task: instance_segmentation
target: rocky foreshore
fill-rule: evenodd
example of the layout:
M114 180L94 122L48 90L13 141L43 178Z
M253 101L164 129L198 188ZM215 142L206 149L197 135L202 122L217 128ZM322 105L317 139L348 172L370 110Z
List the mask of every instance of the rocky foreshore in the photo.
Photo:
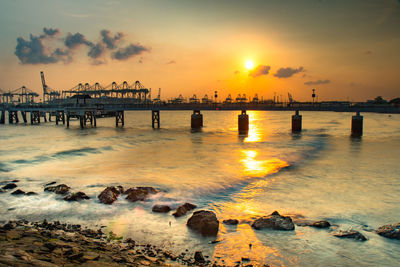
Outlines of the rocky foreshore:
M27 221L22 220L18 221L12 221L0 226L0 266L75 266L79 265L84 266L160 266L183 265L208 265L219 266L207 259L200 251L196 251L192 256L187 253L176 255L167 250L158 248L150 244L139 244L131 239L123 240L112 233L106 234L100 229L96 230L84 228L80 225L68 224L58 222L58 221L50 223L46 221L32 223Z

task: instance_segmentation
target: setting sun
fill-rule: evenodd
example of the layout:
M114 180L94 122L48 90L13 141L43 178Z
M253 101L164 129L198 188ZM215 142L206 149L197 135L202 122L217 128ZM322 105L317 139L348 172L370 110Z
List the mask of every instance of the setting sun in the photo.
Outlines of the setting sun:
M253 69L254 67L254 62L251 60L247 60L245 63L245 68L249 70Z

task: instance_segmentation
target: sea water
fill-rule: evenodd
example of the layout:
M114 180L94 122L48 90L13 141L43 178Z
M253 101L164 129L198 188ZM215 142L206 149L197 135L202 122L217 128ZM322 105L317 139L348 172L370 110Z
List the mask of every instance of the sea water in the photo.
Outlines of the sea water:
M350 138L351 113L303 112L303 131L299 134L292 134L290 129L292 112L280 111L248 111L251 126L248 135L238 135L237 127L238 111L202 111L205 127L197 133L190 130L190 111L160 111L161 129L151 129L151 111L125 111L125 126L115 128L115 118L98 119L96 128L80 129L78 121L72 121L70 128L52 123L0 125L0 182L19 180L18 186L21 190L39 192L34 196L14 196L7 193L0 194L0 220L23 219L37 221L45 219L82 224L93 227L107 226L105 230L146 243L151 243L179 253L189 250L189 256L198 249L217 262L233 265L244 256L255 265L266 263L272 266L397 266L400 261L400 242L379 236L372 231L385 224L400 222L400 115L364 113L364 137ZM221 222L225 219L239 219L239 225L230 227L221 223L217 238L204 238L188 229L185 224L190 214L176 219L170 214L157 214L150 212L153 204L167 204L174 208L186 202L196 204L199 209L213 210ZM254 230L250 225L254 219L271 213L276 210L282 214L309 220L327 220L335 226L328 230L297 226L294 231ZM145 202L129 203L123 197L111 205L99 203L97 196L105 187L120 184L126 188L137 186L152 186L162 191ZM67 202L55 194L43 192L44 184L54 181L70 185L72 191L83 191L92 199L79 202ZM350 229L358 230L369 239L365 242L333 237L332 232ZM219 243L210 243L216 239Z

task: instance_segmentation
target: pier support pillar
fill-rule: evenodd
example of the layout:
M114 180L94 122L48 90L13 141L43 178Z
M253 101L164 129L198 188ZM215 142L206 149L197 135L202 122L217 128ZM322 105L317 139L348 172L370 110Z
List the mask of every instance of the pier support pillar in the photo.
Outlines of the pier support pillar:
M238 128L239 134L247 134L249 130L249 117L246 113L246 110L242 110L240 115L238 115Z
M363 134L363 116L360 115L360 112L357 112L355 116L352 116L351 131L351 136L354 137L361 137Z
M62 121L64 125L65 123L65 118L64 111L57 110L55 115L56 119L56 125L58 125L58 122L61 121Z
M40 111L31 111L31 124L40 124Z
M5 110L1 110L0 119L0 124L5 124Z
M51 120L52 116L51 110L49 113L49 122L53 121Z
M67 110L66 118L67 124L67 128L69 128L70 124L70 114Z
M155 128L155 124L157 124L157 128L160 128L160 111L158 110L152 110L152 128Z
M22 111L21 109L21 115L24 122L25 123L27 123L27 120L26 111Z
M299 111L297 109L295 112L295 115L292 116L292 132L301 132L302 128L302 115L299 115Z
M47 123L47 121L46 112L40 112L40 114L43 118L45 123Z
M120 123L121 123L122 126L124 126L124 111L117 111L115 112L116 122L116 126L117 128Z
M191 116L191 128L194 129L201 129L203 126L203 116L200 112L200 110L193 110L193 114Z
M13 124L14 122L17 123L19 122L18 115L18 111L9 111L9 124Z

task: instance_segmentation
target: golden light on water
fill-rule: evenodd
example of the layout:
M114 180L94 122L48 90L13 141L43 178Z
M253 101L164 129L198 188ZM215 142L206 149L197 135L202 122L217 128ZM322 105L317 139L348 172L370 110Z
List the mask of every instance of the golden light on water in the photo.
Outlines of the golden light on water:
M278 172L282 168L287 167L289 164L286 162L277 158L273 158L265 160L258 160L257 157L259 153L255 150L241 150L243 156L240 161L243 165L243 174L247 176L259 177Z

